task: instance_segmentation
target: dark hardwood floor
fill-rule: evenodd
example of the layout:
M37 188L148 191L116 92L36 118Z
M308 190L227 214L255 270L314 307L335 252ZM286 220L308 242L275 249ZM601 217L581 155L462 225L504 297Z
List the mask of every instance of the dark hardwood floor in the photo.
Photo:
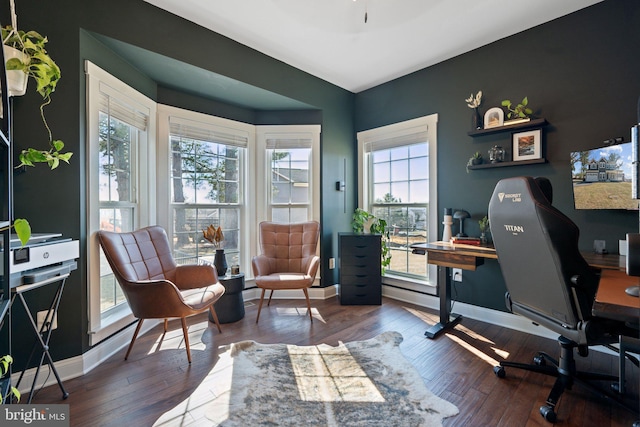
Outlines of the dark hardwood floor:
M384 298L382 306L341 306L334 298L324 301L312 301L314 320L312 324L305 315L304 300L274 300L270 307L263 308L259 324L254 323L258 307L251 302L247 304L245 318L237 322L223 325L222 335L208 322L206 314L189 318L189 326L193 363L187 363L179 320L171 320L169 332L163 337L161 325L138 339L128 361L123 361L125 348L86 375L64 382L70 397L64 402L57 385L44 388L35 397L32 403L66 403L70 405L71 426L151 426L161 415L189 397L216 363L221 346L243 340L252 340L264 343L287 343L299 345L327 344L335 345L339 342L369 339L383 332L393 330L403 334L402 352L420 372L431 391L458 406L460 414L444 420L444 426L550 426L538 413L555 379L538 374L508 368L506 378L500 379L493 374L492 366L504 358L528 363L539 349L556 356L557 342L465 318L453 331L433 341L422 336L427 326L438 320L435 312L416 306ZM636 419L632 413L575 385L572 390L565 392L557 407L558 425L591 427L630 426ZM592 350L588 358L577 357L577 369L597 372L617 373L616 357ZM627 401L634 405L639 405L638 368L627 362L629 390Z

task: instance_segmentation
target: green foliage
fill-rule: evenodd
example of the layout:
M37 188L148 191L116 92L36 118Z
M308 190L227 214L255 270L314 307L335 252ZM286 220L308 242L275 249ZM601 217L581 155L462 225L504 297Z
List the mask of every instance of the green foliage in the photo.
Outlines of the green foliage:
M528 103L528 97L524 97L522 101L518 104L514 106L510 100L503 100L501 105L507 108L508 112L507 117L510 118L526 118L534 112L531 109L527 107Z
M466 166L466 172L469 173L469 166L480 164L482 164L483 160L483 158L482 154L478 151L477 151L469 158L467 163Z
M19 156L20 164L16 167L27 166L35 166L35 163L47 163L51 169L57 168L61 160L68 163L72 153L60 153L65 144L59 140L53 140L51 131L44 114L44 107L51 103L51 95L54 91L61 76L61 72L58 66L48 54L45 48L48 39L35 31L28 31L14 30L10 25L1 28L2 38L5 45L12 47L24 53L29 58L24 62L17 58L12 58L6 62L6 70L21 70L29 77L33 78L36 83L36 91L43 97L43 102L40 106L40 115L49 136L49 150L39 150L31 148L22 151Z
M366 223L370 226L370 232L373 234L379 234L382 236L381 241L381 273L384 274L391 264L391 251L389 246L390 236L386 220L376 217L372 214L360 208L356 208L352 217L352 228L355 233L364 233Z
M489 220L487 216L485 215L483 218L478 221L479 226L481 234L482 233L484 233L488 231L490 226Z
M29 222L25 219L15 219L13 225L2 228L0 228L0 232L8 229L12 227L14 228L17 235L23 247L27 243L31 236L31 228Z
M5 355L0 357L0 378L4 377L9 371L9 366L13 363L13 359L11 355ZM21 395L18 389L12 386L9 391L9 395L13 394L16 398L19 403ZM0 396L0 400L4 400L7 396Z

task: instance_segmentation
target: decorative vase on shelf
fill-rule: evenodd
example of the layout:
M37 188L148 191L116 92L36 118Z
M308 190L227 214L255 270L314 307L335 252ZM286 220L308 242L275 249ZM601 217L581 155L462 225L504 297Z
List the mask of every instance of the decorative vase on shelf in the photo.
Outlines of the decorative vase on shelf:
M477 107L475 109L474 107L474 112L472 118L472 129L476 130L483 129L483 118L479 111Z
M221 277L225 276L227 271L228 266L227 263L225 254L223 249L216 249L216 252L214 260L214 265L216 269L218 276Z

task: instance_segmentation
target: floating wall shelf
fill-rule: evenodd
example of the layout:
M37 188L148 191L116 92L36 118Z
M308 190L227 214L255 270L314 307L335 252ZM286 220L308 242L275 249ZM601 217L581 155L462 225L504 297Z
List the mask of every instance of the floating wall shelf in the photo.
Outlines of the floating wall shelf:
M469 165L468 169L472 170L481 169L498 168L502 167L517 166L546 163L546 159L542 158L538 159L517 161L511 161L492 163L485 163L478 165Z
M512 125L502 126L492 128L475 130L468 132L468 135L472 137L479 137L494 134L528 129L540 127L545 126L547 123L546 119L542 118L538 119L533 119L527 122L520 123Z

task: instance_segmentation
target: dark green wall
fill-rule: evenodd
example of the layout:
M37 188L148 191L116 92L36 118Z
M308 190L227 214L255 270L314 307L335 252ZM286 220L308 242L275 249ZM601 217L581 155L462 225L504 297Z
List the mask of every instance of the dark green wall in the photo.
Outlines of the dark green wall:
M354 208L355 186L348 193L347 209L343 209L343 194L335 191L333 185L335 178L343 173L344 159L352 160L354 155L353 134L353 94L242 45L156 8L140 0L84 1L61 0L55 3L56 19L50 19L54 6L48 7L41 2L25 0L18 5L19 27L23 29L35 29L49 37L48 51L62 69L62 77L47 113L55 137L64 140L69 151L75 152L70 166L61 167L53 173L43 168L30 169L16 179L16 215L29 219L35 231L58 231L69 237L80 239L81 257L78 270L71 275L61 306L59 317L59 329L53 332L51 353L56 360L75 356L88 350L86 274L86 221L84 172L85 168L84 83L83 60L89 59L156 101L256 124L293 123L320 123L322 127L321 152L323 177L321 211L322 231L321 254L324 261L338 251L332 235L349 228L350 214ZM308 111L256 111L200 98L158 86L91 36L93 32L203 68L253 86L300 101L314 107ZM38 98L31 93L15 100L15 142L18 149L47 143L37 115ZM30 339L16 338L14 342L14 356L23 361L31 345ZM334 284L335 272L328 269L328 261L321 264L323 285ZM33 306L41 310L49 297L43 293L33 293ZM13 337L24 335L24 324L18 314Z
M438 112L438 223L442 222L443 207L466 209L474 220L465 222L465 231L479 235L477 220L486 214L488 202L497 180L516 175L548 176L554 185L554 204L578 224L581 230L580 247L591 251L594 239L605 239L608 248L617 251L618 239L624 239L625 232L638 232L638 213L613 211L576 211L573 207L568 153L580 149L592 148L615 135L630 139L630 126L637 122L636 107L640 91L640 3L634 0L607 1L374 88L356 95L355 126L358 131ZM501 103L502 99L520 100L527 95L536 117L545 117L550 124L544 128L543 141L548 164L471 171L467 174L465 170L467 159L477 150L487 158L487 150L497 143L510 150L510 133L476 138L467 135L471 125L471 111L463 100L479 90L483 91L482 112ZM504 310L504 285L497 262L489 262L475 272L464 272L462 284L457 286L458 297L464 302Z
M635 105L640 92L639 35L639 8L633 0L609 1L356 95L156 8L140 0L59 0L51 4L33 0L21 0L18 5L19 25L22 29L36 29L50 38L48 49L64 73L47 114L55 137L63 139L74 156L70 165L51 172L39 167L16 177L16 215L28 218L36 231L58 231L81 242L81 257L78 271L71 275L61 306L59 329L53 332L52 349L54 360L75 356L88 350L85 252L86 235L84 93L83 59L88 58L157 101L257 124L310 120L322 123L322 284L336 283L335 271L328 270L328 259L337 253L335 233L349 230L350 217L356 202L355 132L432 113L439 113L439 207L465 208L477 219L484 214L493 186L499 178L517 174L548 175L555 185L557 206L582 226L585 247L595 238L605 238L610 248L627 231L637 231L637 214L577 212L571 208L568 159L569 150L590 147L612 136L629 135L629 126L635 122ZM313 106L313 110L299 113L254 111L208 100L158 86L91 37L92 32L152 51ZM544 133L548 165L465 172L466 159L475 151L486 152L495 142L508 146L508 141L491 137L472 139L467 136L471 115L463 99L481 88L485 93L483 108L498 105L501 99L528 96L537 114L551 122ZM490 264L473 273L466 273L458 291L462 301L503 310L502 296L504 288L496 263ZM31 93L15 100L15 137L18 148L44 143L46 136L37 117L38 98ZM347 194L335 191L336 180L346 180ZM26 341L17 343L16 357L30 348ZM34 295L34 306L45 304L45 295ZM25 330L18 319L15 331L19 337ZM475 224L469 223L469 230L476 233Z

